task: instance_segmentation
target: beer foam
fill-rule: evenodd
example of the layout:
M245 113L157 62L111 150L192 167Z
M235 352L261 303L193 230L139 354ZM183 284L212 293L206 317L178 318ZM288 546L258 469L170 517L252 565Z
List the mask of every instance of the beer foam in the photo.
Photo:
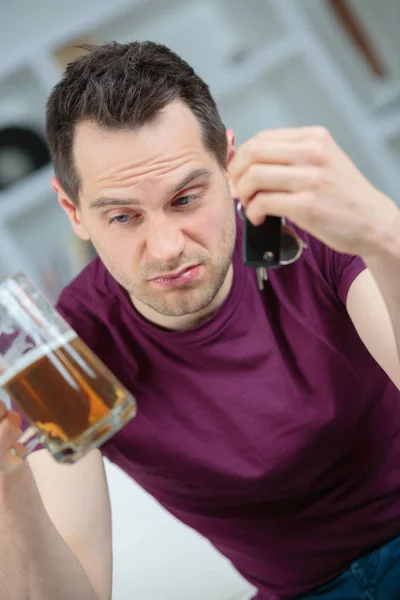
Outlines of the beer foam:
M33 349L20 357L12 367L8 368L4 374L0 376L0 387L3 387L19 373L52 352L69 343L78 337L75 331L71 330L66 334L61 336L49 343Z

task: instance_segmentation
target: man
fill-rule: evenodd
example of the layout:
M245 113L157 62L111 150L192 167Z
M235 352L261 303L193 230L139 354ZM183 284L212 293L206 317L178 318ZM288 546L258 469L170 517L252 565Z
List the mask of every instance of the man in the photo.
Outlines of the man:
M400 357L400 213L393 201L374 188L360 173L323 127L262 131L235 152L233 132L225 129L207 87L186 63L162 45L137 43L101 45L70 65L48 100L47 134L56 174L52 184L77 236L92 241L99 257L62 291L57 307L72 326L137 398L139 415L102 448L102 452L134 478L173 514L208 538L259 591L258 600L398 598L400 591ZM91 585L98 598L109 598L111 582L109 509L99 450L73 467L56 466L42 449L29 459L46 510L71 552L54 575L39 558L33 559L37 572L59 589L74 571L77 593ZM258 288L255 270L242 265L242 226L234 205L238 197L256 226L268 216L285 216L308 245L296 263L271 272L262 292ZM75 557L83 568L78 576L76 569ZM68 492L69 503L60 500Z

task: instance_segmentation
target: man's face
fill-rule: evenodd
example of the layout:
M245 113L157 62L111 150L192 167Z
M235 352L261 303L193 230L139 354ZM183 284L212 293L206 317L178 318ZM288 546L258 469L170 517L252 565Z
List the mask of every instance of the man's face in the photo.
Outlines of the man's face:
M77 125L75 139L75 160L82 183L79 208L75 210L59 193L60 202L67 211L77 234L91 240L105 266L122 287L130 294L133 302L145 316L181 317L205 311L221 293L231 272L231 260L236 234L234 208L228 177L213 155L204 148L199 125L192 112L182 102L173 102L153 122L137 130L106 132L87 121Z

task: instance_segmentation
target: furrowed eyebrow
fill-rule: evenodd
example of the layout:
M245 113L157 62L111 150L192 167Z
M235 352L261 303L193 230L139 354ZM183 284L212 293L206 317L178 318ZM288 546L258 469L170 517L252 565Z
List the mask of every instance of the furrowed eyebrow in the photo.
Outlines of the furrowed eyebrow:
M96 209L105 207L110 206L122 206L140 204L139 200L133 198L127 199L113 197L102 196L94 200L89 203L89 209Z
M178 192L184 188L195 180L201 178L207 178L211 177L212 173L211 171L205 168L198 168L188 173L178 184L173 186L169 191L169 194L172 195Z
M102 196L89 203L89 209L96 209L108 206L140 205L141 203L139 200L134 198L126 199L115 197ZM199 168L190 172L180 181L169 190L168 191L169 195L172 195L178 192L182 189L187 186L195 180L201 178L208 178L212 175L211 171L205 168Z

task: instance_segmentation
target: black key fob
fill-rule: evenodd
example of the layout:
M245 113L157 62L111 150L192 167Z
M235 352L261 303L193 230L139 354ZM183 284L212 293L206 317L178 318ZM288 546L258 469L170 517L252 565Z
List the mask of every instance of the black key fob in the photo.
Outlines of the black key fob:
M244 216L243 258L245 265L253 267L278 268L281 264L281 251L283 223L281 217L267 217L265 221L261 225L255 226Z

